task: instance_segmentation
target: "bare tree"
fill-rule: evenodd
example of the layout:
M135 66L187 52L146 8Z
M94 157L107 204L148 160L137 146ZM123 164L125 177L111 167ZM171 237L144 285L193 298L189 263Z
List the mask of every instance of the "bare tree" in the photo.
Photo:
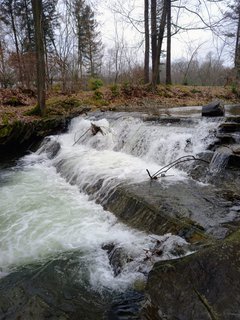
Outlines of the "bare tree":
M150 43L149 20L149 0L145 0L144 3L144 17L145 35L145 49L144 68L144 83L149 83L150 79L149 78L149 65L150 47Z
M42 0L31 0L34 20L35 38L36 53L37 65L37 88L38 100L37 107L39 108L41 115L44 115L46 111L46 102L45 104L46 97L45 80L46 82L45 75L45 56L44 35L42 22L43 18L42 9Z
M169 0L163 0L162 8L161 13L160 21L159 26L157 33L157 50L155 58L155 67L152 71L152 85L154 91L155 89L159 79L160 67L160 58L162 51L162 46L164 38L165 29L167 12L167 1Z
M171 0L167 0L166 4L167 22L167 51L166 68L166 85L171 84L172 80L171 79L171 39L172 35L171 30Z

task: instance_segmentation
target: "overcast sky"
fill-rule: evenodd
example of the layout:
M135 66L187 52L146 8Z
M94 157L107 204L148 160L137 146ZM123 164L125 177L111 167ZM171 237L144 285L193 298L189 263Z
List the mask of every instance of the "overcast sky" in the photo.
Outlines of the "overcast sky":
M143 35L139 31L143 32L143 27L135 22L136 28L132 26L128 19L117 13L117 11L123 11L126 15L131 11L130 17L133 19L143 21L143 0L115 0L99 1L97 8L97 19L100 23L100 28L103 42L106 48L113 46L117 34L119 39L123 38L129 46L139 48L139 46L143 41ZM219 55L226 65L232 63L232 58L229 53L229 48L226 47L221 39L215 35L213 35L211 31L203 30L194 30L196 31L180 32L172 38L172 59L175 60L184 57L188 59L192 52L198 48L197 53L199 58L204 58L209 51L212 51L214 56L219 57ZM198 13L202 15L207 23L211 24L218 20L226 9L223 3L208 2L206 7L204 1L191 0L191 8L187 4L190 2L186 0L180 0L174 3L179 4L181 1L181 6L185 5L190 9L193 9L195 5L202 3L198 7ZM203 26L200 20L197 16L183 10L181 10L181 14L179 15L178 24L187 28L194 28L198 26ZM176 21L177 9L173 9L172 15L174 23ZM143 54L144 45L139 51L138 49L139 55Z

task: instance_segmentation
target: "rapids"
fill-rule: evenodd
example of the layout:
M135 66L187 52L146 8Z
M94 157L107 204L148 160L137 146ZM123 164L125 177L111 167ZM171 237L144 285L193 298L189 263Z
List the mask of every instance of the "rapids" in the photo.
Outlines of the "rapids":
M145 120L143 116L124 114L98 114L73 119L67 133L47 138L35 153L29 154L19 160L15 166L0 170L0 268L2 278L24 265L54 260L57 255L75 251L80 253L78 280L84 279L94 291L111 290L122 292L134 286L137 280L143 281L156 260L177 258L171 251L177 245L185 248L188 244L180 237L168 234L163 236L150 235L133 229L118 221L112 213L104 210L98 202L99 198L107 198L117 186L145 181L149 179L146 169L153 173L163 166L181 157L189 154L196 155L204 151L215 139L216 120L193 119L183 126L179 123L158 123ZM118 275L114 274L113 266L109 263L108 253L103 247L110 244L122 249L128 258ZM167 179L159 181L159 183L173 183L180 180L190 179L184 170L172 168ZM146 256L146 250L153 250L157 240L163 243L161 257L148 260ZM101 127L103 134L92 135L90 129L91 123ZM60 148L56 155L51 154L50 144L58 144ZM185 249L185 255L190 252Z

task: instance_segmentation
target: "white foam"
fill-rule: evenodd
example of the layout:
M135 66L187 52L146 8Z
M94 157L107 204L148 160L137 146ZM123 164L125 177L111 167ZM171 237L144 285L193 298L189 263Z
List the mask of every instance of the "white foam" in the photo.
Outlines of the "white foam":
M115 120L104 119L93 122L103 129L104 134L91 135L89 129L93 120L81 118L76 118L72 122L68 133L52 138L62 145L59 153L53 160L49 160L43 148L36 153L26 157L21 161L25 168L10 172L1 189L0 196L0 258L1 272L9 272L13 267L40 259L44 259L57 253L75 249L82 252L85 262L89 264L90 276L89 280L94 287L109 287L115 289L122 289L132 284L135 280L143 277L145 267L148 271L154 261L143 262L146 257L144 249L151 248L154 244L147 234L129 228L118 222L115 216L92 201L85 194L78 192L88 186L93 187L96 183L100 184L95 191L94 197L107 197L116 186L123 183L133 183L148 180L147 168L153 173L169 162L189 153L196 154L204 150L209 140L209 130L213 128L215 124L199 121L185 129L178 126L167 126L145 123L139 119L129 117L119 118ZM108 260L106 251L102 249L102 244L112 243L119 246L131 256L132 260L125 265L120 275L115 277ZM171 248L177 240L180 246L186 244L180 237L168 236L172 241L168 240L162 249L163 253L160 259L167 259L175 257L171 254ZM173 176L166 180L173 182L179 179L186 179L186 173L173 168L168 173ZM186 141L191 142L186 150ZM165 238L159 237L161 241Z

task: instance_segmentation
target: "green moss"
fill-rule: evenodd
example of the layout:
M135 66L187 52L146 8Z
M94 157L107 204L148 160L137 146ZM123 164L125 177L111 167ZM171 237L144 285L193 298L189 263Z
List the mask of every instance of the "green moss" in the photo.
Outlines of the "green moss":
M7 114L3 114L2 117L2 122L4 125L8 125L9 123L9 118Z
M8 136L11 132L11 130L12 128L6 125L0 128L0 138L3 138Z
M235 241L240 242L240 229L236 231L231 234L226 240L227 241Z
M25 113L24 115L29 116L37 115L37 116L41 115L41 111L39 106L37 105L36 104L33 108L26 112Z
M86 99L82 102L86 105L94 106L98 107L107 106L109 105L109 102L103 99L99 99L89 98L87 99Z

